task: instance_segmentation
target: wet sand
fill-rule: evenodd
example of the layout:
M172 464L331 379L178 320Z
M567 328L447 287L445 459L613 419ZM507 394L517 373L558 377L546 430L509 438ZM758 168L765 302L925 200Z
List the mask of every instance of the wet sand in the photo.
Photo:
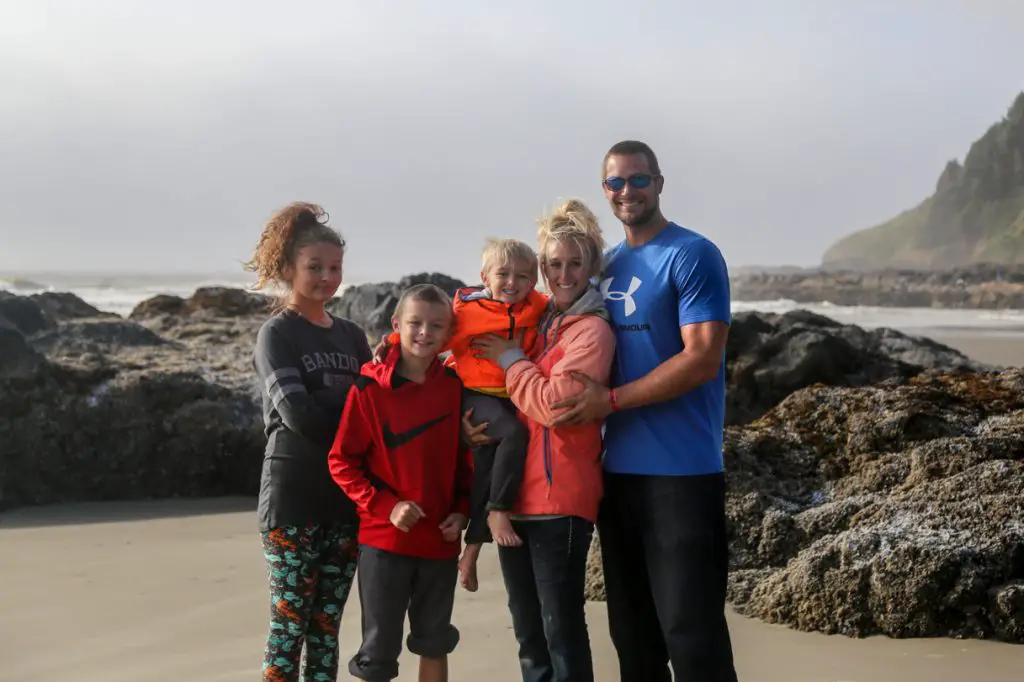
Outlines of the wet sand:
M987 331L982 333L964 329L956 329L914 331L915 335L926 336L951 347L980 362L1003 367L1024 367L1024 330Z
M251 500L225 500L95 504L19 510L0 515L0 679L40 682L152 682L168 680L250 681L258 678L268 608L263 559ZM1022 679L1024 646L972 640L931 639L927 640L856 639L799 632L729 614L739 674L742 682L1008 682ZM519 681L514 642L495 555L489 548L482 557L481 592L458 594L455 615L463 640L451 660L451 680ZM597 681L618 681L617 662L609 640L603 604L588 605ZM359 604L354 592L346 610L341 636L343 664L359 645ZM405 653L398 680L416 680L415 660ZM350 679L343 668L339 680Z

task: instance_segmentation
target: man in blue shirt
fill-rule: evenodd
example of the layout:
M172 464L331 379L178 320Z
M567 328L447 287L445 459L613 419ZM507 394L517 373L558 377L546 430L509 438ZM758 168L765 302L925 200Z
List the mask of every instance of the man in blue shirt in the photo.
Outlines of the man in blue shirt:
M665 219L658 202L664 183L655 153L643 142L623 141L606 153L602 183L613 213L622 223L626 238L608 251L600 285L618 339L611 390L582 375L576 376L585 386L583 393L551 405L567 409L554 424L573 425L606 418L605 493L599 520L610 632L618 654L622 681L659 682L674 679L696 682L736 682L736 676L725 610L728 563L722 447L725 401L724 354L731 316L728 270L719 249L708 238Z

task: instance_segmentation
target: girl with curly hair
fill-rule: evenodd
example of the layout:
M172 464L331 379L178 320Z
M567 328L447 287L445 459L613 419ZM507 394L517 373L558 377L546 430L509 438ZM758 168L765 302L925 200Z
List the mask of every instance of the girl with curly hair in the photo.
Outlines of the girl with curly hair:
M294 203L277 212L266 224L247 269L257 274L257 289L273 286L280 292L274 312L259 330L252 361L259 379L267 441L259 495L258 521L267 563L271 609L263 667L263 680L285 681L300 680L300 657L306 652L301 677L302 681L334 681L337 675L340 621L356 568L358 519L354 505L334 482L328 468L328 456L350 388L371 352L364 332L350 321L334 316L325 307L341 285L345 243L337 231L327 225L327 214L318 204Z

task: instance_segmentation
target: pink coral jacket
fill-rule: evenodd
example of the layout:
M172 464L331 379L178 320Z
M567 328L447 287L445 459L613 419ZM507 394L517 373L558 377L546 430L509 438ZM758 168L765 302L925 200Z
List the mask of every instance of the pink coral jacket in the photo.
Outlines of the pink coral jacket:
M581 392L584 386L571 376L571 372L580 372L603 384L608 385L615 348L615 337L607 319L602 296L594 289L589 289L565 314L549 311L542 320L535 346L529 351L529 360L520 350L511 351L501 358L501 365L506 368L506 389L530 430L530 445L518 501L512 513L520 515L572 515L596 522L598 506L603 494L602 452L602 422L597 422L575 427L550 427L557 414L548 407L554 402Z

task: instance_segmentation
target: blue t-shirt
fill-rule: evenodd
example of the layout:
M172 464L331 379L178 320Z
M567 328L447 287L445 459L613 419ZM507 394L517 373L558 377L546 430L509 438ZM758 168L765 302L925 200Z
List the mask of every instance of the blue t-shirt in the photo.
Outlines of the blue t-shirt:
M618 339L611 383L617 387L641 378L683 349L680 326L707 321L731 322L729 277L725 261L716 245L701 234L671 223L648 243L631 249L624 240L606 253L606 267L599 284ZM724 355L716 378L674 399L612 414L606 420L604 467L608 472L656 475L697 475L723 472L722 446L725 405Z

